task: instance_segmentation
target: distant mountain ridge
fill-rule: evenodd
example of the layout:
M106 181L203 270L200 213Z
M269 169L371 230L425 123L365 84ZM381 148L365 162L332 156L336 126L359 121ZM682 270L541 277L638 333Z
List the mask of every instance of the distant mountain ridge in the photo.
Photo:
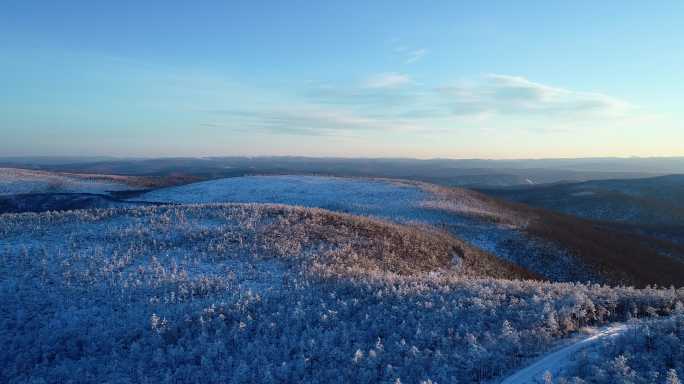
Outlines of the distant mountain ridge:
M487 187L497 187L604 179L626 179L659 176L671 173L684 173L684 158L619 159L615 158L580 159L549 159L531 160L431 159L427 160L388 158L325 158L291 157L176 157L172 158L134 158L126 159L98 158L85 158L80 162L73 158L66 158L61 162L56 158L0 158L0 166L24 167L33 169L63 172L97 173L146 176L193 176L207 179L262 174L309 174L339 176L383 177L417 180L452 186Z

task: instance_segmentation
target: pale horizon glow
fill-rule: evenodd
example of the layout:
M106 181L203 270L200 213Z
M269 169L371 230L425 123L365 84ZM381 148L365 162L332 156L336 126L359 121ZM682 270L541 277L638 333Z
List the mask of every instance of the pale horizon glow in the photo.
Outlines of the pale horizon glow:
M684 2L667 1L654 5L613 1L542 4L531 2L472 4L439 1L427 6L409 2L375 3L355 2L297 5L210 2L201 6L182 3L122 2L95 5L90 2L33 5L11 1L0 6L0 40L3 45L0 72L0 156L99 156L138 157L268 156L445 158L528 159L543 158L684 156L684 115L680 68L684 68Z

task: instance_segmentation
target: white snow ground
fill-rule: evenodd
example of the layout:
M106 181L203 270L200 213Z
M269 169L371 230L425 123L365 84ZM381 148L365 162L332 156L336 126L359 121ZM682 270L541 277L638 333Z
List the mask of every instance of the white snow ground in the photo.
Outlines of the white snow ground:
M341 178L335 177L301 176L247 176L206 181L151 191L135 198L139 201L185 203L241 202L246 203L276 203L320 208L364 215L408 219L419 214L418 203L429 195L413 185L395 183L383 180Z
M119 181L113 178L109 179L96 176L63 174L12 168L0 168L0 195L7 195L31 193L97 193L101 194L110 191L118 191L132 189L123 180Z
M219 203L228 202L251 203L272 203L321 208L339 212L375 217L402 223L420 223L446 229L458 237L501 258L515 263L555 281L602 281L593 275L562 248L538 239L531 239L516 228L496 223L473 214L482 211L484 207L469 207L449 201L415 184L384 179L370 179L288 175L284 176L251 176L219 179L154 190L135 198L136 201L175 203Z
M601 340L617 336L625 332L628 328L626 324L615 324L601 328L589 336L572 342L568 345L548 354L547 354L529 366L518 371L514 374L504 379L500 384L519 384L544 383L544 376L548 371L554 377L558 376L567 365L572 363L571 357L580 351L589 347Z

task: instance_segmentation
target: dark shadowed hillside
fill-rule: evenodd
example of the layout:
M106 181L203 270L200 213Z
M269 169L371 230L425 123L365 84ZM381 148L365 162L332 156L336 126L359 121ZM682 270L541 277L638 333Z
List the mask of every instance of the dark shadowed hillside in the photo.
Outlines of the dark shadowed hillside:
M624 180L599 180L576 183L568 183L544 186L532 186L496 189L487 189L481 190L488 194L527 204L588 218L599 220L639 224L670 225L684 224L684 175L672 175L652 178Z
M486 189L481 191L489 195L550 210L593 220L619 224L622 229L658 237L662 239L684 243L684 175L671 175L653 178L628 180L600 180L576 183L518 188Z
M591 270L605 277L613 283L635 284L641 286L652 284L682 286L684 282L684 248L675 242L662 239L637 231L632 227L618 226L608 223L586 219L523 204L507 202L473 191L467 191L457 188L437 188L438 192L449 200L460 201L465 193L495 212L505 212L505 215L497 214L498 218L504 217L503 222L512 224L522 221L526 223L523 230L529 235L562 245L582 262L590 266Z

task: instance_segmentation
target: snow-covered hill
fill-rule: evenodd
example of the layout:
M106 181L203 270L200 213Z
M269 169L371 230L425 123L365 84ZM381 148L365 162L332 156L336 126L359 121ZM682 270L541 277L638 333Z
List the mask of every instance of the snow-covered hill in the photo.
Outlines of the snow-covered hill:
M227 202L287 204L322 208L345 213L375 217L401 223L417 223L445 230L475 246L537 274L556 281L602 281L601 277L595 274L567 251L558 245L539 238L528 237L523 231L526 220L465 190L456 197L445 195L438 187L429 184L382 179L344 178L309 176L251 176L214 180L155 190L135 198L140 201L176 203L214 203Z
M119 191L132 189L128 177L119 176L64 174L47 172L12 168L0 168L0 196L5 195L32 193L105 193L111 191Z
M520 277L519 272L441 232L320 210L253 204L216 204L0 215L0 381L10 383L116 382L121 383L155 382L182 383L304 382L319 383L344 382L378 383L391 382L481 382L503 378L581 327L638 316L669 315L684 299L684 291L622 288L580 284L496 279L486 276Z

